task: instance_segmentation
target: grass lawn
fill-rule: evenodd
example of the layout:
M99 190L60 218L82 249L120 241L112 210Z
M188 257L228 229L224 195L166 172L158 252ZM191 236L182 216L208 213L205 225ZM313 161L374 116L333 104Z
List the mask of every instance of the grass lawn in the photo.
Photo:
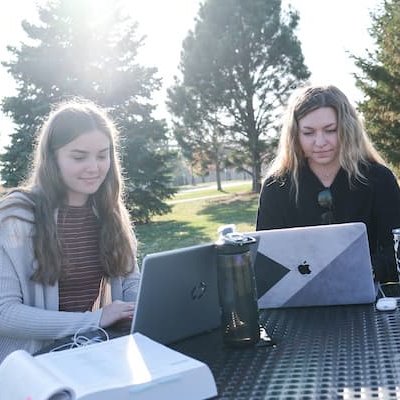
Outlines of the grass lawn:
M251 231L255 229L255 224L258 199L258 194L250 193L251 182L230 183L223 188L224 192L219 192L209 186L193 190L181 190L171 202L172 212L166 215L155 217L151 223L137 226L136 231L139 242L139 261L146 254L214 241L217 239L217 228L222 225L229 224L235 224L238 231Z

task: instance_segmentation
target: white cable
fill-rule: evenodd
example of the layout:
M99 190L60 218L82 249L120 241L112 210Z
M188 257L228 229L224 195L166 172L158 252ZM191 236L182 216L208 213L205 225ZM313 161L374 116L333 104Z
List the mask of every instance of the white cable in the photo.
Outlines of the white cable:
M378 286L378 291L381 293L382 297L386 297L386 296L383 290L382 289L381 283L379 281Z
M83 331L88 332L87 327L86 329L80 328L76 331L72 338L70 342L65 343L50 350L49 352L52 352L62 350L75 348L85 346L92 344L110 340L108 333L102 328L95 326L96 330L100 332L100 335L94 336L90 338L86 336L79 334Z
M382 296L385 297L389 297L397 299L395 300L400 300L400 297L396 296L387 296L384 291L384 287L394 286L395 285L399 286L400 284L400 282L386 282L384 283L378 283L378 289Z

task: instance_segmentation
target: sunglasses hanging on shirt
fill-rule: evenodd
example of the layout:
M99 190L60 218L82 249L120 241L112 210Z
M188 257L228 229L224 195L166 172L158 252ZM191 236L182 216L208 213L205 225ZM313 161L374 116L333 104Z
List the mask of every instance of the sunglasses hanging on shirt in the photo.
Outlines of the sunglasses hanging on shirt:
M321 214L321 222L324 224L329 224L333 223L333 199L331 189L327 188L318 193L317 201L318 201L319 206L327 210Z

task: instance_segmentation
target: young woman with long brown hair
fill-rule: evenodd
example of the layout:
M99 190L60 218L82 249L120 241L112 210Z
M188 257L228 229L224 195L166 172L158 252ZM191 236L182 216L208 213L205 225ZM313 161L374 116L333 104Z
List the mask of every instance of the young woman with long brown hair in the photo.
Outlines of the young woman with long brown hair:
M18 349L24 349L32 353L49 344L52 340L73 334L79 329L87 330L107 327L119 321L132 318L138 288L139 276L136 264L136 241L129 216L123 201L123 183L118 152L118 134L111 120L102 109L90 102L75 101L60 105L50 114L39 135L31 177L26 184L14 190L2 199L0 207L0 362L9 353Z

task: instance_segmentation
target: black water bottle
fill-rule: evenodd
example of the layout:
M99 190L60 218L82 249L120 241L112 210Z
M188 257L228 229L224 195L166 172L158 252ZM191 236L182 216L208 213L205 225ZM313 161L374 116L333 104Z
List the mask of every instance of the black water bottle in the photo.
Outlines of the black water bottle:
M260 333L259 316L254 272L251 260L250 246L256 242L254 238L235 232L235 225L227 225L219 228L219 238L216 243L217 257L219 299L220 301L223 337L224 341L227 345L238 347L256 344L260 338Z

